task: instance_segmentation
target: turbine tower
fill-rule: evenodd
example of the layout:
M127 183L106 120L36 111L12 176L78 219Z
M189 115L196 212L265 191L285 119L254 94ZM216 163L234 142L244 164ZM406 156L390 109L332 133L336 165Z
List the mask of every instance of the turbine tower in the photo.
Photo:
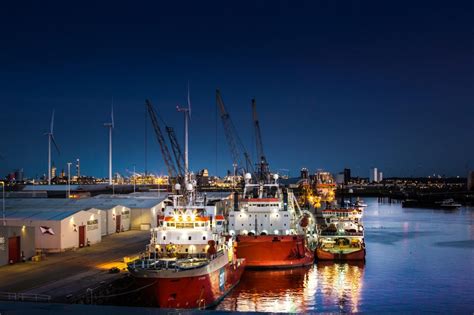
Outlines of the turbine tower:
M111 121L108 123L104 123L104 126L109 128L109 184L111 185L113 184L112 173L112 131L114 127L114 119L113 108L113 104L112 102L111 111Z
M55 112L53 109L52 113L49 132L43 134L48 136L48 178L48 185L51 185L51 144L53 143L59 155L60 153L59 149L55 141L53 132L54 130L54 116Z

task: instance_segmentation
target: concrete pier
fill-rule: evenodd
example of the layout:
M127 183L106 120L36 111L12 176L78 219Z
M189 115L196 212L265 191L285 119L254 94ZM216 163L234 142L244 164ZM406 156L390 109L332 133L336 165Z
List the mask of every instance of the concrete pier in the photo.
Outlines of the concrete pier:
M101 283L114 281L123 275L123 272L113 274L109 273L110 268L116 267L122 270L127 267L123 260L124 256L134 256L145 250L145 246L149 240L149 231L128 231L105 237L102 242L93 246L61 253L47 255L43 261L37 262L28 262L0 267L0 292L22 293L32 295L36 294L50 296L52 302L65 302L74 295L80 294L90 288L95 287Z

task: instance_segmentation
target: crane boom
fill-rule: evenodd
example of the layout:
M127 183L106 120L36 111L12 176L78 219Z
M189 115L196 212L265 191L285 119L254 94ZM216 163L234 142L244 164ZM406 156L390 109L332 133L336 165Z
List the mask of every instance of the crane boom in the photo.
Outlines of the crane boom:
M262 140L260 128L256 107L256 103L255 99L252 99L252 106L253 120L255 132L256 146L258 157L258 161L256 162L260 163L263 160L265 160L265 156L264 153Z
M263 180L267 178L269 174L268 164L264 153L261 132L257 112L255 99L252 99L252 113L255 132L256 146L258 157L257 165L259 166L257 173L259 179Z
M184 165L185 164L183 155L175 134L174 129L171 127L166 126L166 128L165 128L167 132L175 160L178 172L180 177L183 177L187 172Z
M229 146L233 159L233 163L237 165L238 169L243 170L244 173L253 171L252 163L250 157L238 135L235 127L225 107L220 91L216 89L216 102L219 109L222 122L227 142Z
M146 99L145 103L155 132L156 137L158 141L163 158L167 168L169 177L174 178L176 177L177 173L175 166L172 161L171 156L164 138L162 133L158 122L156 113L150 101Z

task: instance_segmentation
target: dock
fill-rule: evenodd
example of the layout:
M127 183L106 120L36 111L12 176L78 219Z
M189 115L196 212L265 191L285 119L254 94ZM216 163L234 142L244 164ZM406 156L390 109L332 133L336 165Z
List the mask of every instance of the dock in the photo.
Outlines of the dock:
M143 251L149 240L149 232L132 230L111 235L104 238L102 242L90 247L86 247L61 253L49 254L41 262L28 262L5 266L0 268L0 295L1 299L18 300L32 300L36 298L53 302L65 302L77 295L85 293L89 288L93 288L105 283L110 283L124 276L126 268L124 257L136 256ZM109 270L114 267L118 268L121 272L109 274Z

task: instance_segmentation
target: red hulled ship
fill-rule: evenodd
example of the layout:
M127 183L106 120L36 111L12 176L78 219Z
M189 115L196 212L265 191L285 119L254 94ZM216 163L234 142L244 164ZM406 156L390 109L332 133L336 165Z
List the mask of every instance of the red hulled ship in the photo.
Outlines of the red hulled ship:
M321 229L318 240L318 245L316 251L317 260L365 260L365 254L364 229L361 220L363 211L361 207L356 208L340 209L328 209L321 211L325 222Z
M178 206L175 199L175 205L166 208L164 218L160 222L160 226L151 230L152 237L147 249L147 256L128 265L128 269L140 286L145 288L159 306L165 308L185 308L204 309L215 305L238 283L245 268L245 259L237 258L235 244L232 237L223 235L224 217L219 215L215 215L215 207L194 205Z
M314 219L310 213L300 209L291 191L282 189L277 182L278 175L273 175L273 180L265 182L261 181L255 184L251 184L251 175L246 173L245 178L246 183L244 188L243 197L235 208L229 214L229 231L232 235L236 235L237 247L237 255L246 259L246 266L252 268L290 268L311 265L314 261L314 254L310 247L313 233Z
M237 258L235 244L231 236L224 234L224 217L217 214L216 206L207 206L206 198L199 200L195 190L196 182L189 173L188 156L188 123L190 110L190 103L187 109L177 109L185 113L185 140L184 169L179 167L181 159L176 158L177 163L184 182L183 196L173 195L173 206L166 206L164 216L159 222L159 227L151 229L151 240L144 257L129 264L127 269L140 285L161 308L181 308L202 309L214 306L238 283L245 268L245 259ZM156 122L156 117L152 105L147 101L148 109L158 137L162 137L161 132ZM166 160L172 161L168 151L161 140L162 151L168 153ZM176 183L175 188L176 192L181 192L181 186ZM170 176L174 173L172 165L168 165Z

